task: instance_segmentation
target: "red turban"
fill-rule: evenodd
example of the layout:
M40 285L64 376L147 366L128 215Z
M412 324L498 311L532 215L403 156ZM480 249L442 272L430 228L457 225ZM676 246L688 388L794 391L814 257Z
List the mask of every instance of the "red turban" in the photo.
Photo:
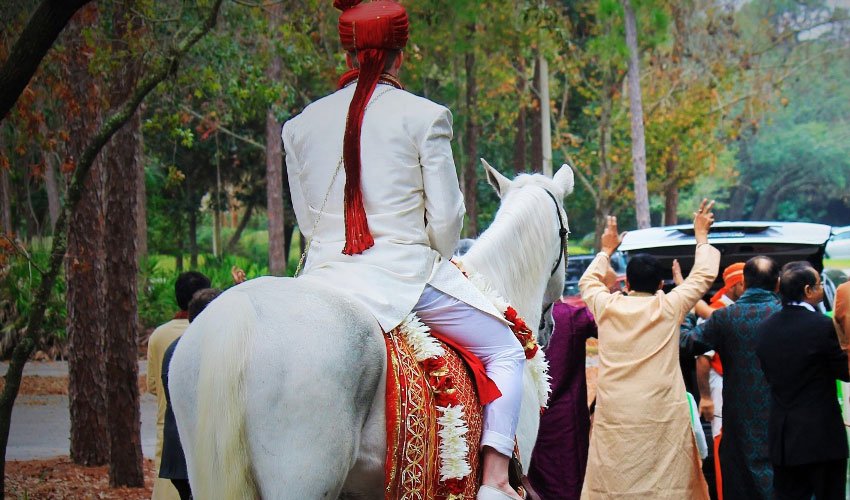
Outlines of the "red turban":
M711 299L712 304L717 301L727 292L733 287L739 283L743 282L743 272L745 264L746 263L741 262L737 263L730 264L724 271L723 276L724 285Z
M365 109L384 70L388 50L399 50L405 47L408 39L408 18L405 9L396 1L380 0L359 5L360 0L334 0L334 6L343 11L339 19L338 29L342 46L349 51L355 51L360 70L346 73L341 80L342 85L357 77L357 84L349 108L344 136L343 155L346 176L344 206L346 242L342 252L348 255L359 254L374 245L374 240L369 230L360 185L361 164L360 145L361 128Z

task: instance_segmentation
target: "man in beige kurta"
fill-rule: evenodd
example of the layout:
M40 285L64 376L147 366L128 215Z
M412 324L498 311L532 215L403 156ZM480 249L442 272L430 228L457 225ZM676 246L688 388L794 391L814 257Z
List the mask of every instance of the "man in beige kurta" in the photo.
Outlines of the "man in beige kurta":
M188 315L187 311L189 302L196 291L210 287L210 280L201 273L193 272L187 272L180 275L175 284L175 294L180 310L173 319L154 330L148 341L147 362L147 390L157 398L156 440L155 455L155 465L158 476L162 452L164 421L167 403L162 385L161 372L164 353L171 343L182 335L189 326ZM152 500L180 500L180 496L170 480L156 477L153 488Z
M695 235L697 244L693 269L684 282L666 294L659 289L652 293L638 291L631 285L629 294L611 293L602 281L609 264L609 258L619 245L615 218L610 217L602 242L602 249L579 281L581 294L597 322L599 339L599 365L596 408L582 498L709 499L707 486L701 471L701 463L691 425L689 404L679 365L679 326L685 315L708 290L719 272L720 252L707 243L708 230L713 220L711 205L704 201L695 219Z

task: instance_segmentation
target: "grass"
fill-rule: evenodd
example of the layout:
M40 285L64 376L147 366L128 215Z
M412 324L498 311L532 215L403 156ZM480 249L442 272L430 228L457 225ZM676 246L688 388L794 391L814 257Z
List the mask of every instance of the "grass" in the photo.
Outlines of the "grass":
M824 259L824 267L826 268L846 270L846 269L850 269L850 259Z
M576 244L577 245L570 244L568 248L571 255L581 255L590 254L594 253L592 248L583 246Z

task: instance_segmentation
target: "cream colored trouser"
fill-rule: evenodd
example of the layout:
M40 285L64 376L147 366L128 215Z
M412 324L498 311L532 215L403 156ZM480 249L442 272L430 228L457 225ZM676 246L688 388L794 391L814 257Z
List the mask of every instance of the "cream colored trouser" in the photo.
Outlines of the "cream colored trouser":
M466 348L481 360L485 367L487 374L495 383L503 395L484 407L484 427L481 445L491 447L510 458L514 449L514 442L521 404L525 353L510 328L492 316L427 285L413 310L424 324Z

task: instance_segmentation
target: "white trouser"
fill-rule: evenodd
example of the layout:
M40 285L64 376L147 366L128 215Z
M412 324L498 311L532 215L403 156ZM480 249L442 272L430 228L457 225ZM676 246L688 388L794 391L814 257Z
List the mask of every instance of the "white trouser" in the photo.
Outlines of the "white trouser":
M714 413L715 415L712 421L712 435L715 436L719 435L722 429L723 401L722 393L723 391L723 376L719 374L711 367L709 374L709 381L711 396L714 403Z
M434 288L427 284L421 296L413 310L423 323L437 332L451 339L467 349L480 359L484 365L488 376L494 381L503 395L484 407L484 427L481 444L492 447L501 454L511 457L514 449L514 442L521 404L525 356L522 347L510 328L488 314Z

